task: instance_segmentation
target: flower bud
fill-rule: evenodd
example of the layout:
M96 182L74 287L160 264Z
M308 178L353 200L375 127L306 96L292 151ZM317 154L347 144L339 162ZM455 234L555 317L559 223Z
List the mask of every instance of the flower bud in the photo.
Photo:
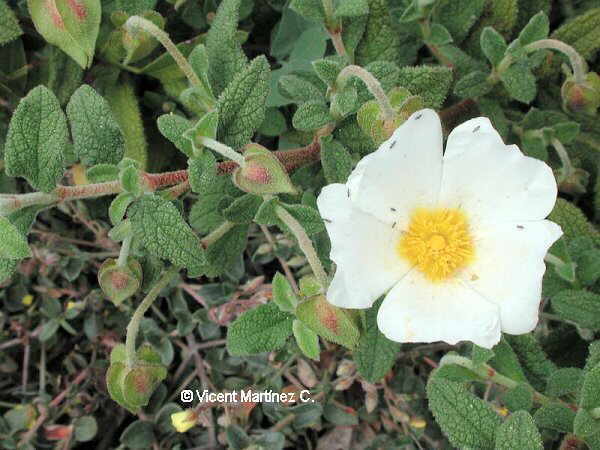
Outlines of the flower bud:
M357 120L360 127L366 134L370 136L376 145L379 145L389 138L398 127L407 120L410 115L423 108L423 103L421 97L413 96L406 88L395 88L389 94L390 102L396 114L393 119L384 119L382 111L378 103L374 100L365 103L359 110L357 114Z
M561 192L573 195L580 195L586 193L586 187L589 182L590 174L586 171L580 168L570 169L568 176L558 176L559 181L558 185L560 192ZM559 171L564 172L564 168Z
M250 144L245 147L244 155L245 161L245 165L235 170L233 174L233 180L237 187L246 192L258 195L285 193L295 194L296 190L293 185L283 165L271 151L257 144Z
M196 425L198 417L195 411L191 409L186 409L186 410L179 412L171 414L171 422L176 431L180 433L184 433Z
M127 262L127 266L118 266L116 259L108 259L104 261L98 273L99 284L102 290L109 299L116 305L118 305L138 291L142 282L142 268L138 261L130 257Z
M600 106L600 76L594 72L587 73L584 83L576 83L572 76L566 80L561 89L561 93L563 101L563 110L578 113L582 113L594 116Z

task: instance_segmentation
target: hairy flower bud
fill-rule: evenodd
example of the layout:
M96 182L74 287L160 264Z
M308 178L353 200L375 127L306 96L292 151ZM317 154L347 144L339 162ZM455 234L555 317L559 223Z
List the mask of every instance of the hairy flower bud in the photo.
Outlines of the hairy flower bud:
M138 261L130 257L126 266L118 266L116 259L106 259L99 270L98 276L100 287L110 300L117 305L133 295L139 290L142 280L142 268Z
M587 73L584 83L576 83L572 76L566 80L561 89L561 93L563 101L563 109L577 113L583 113L589 115L596 115L597 111L600 106L600 76L594 72Z
M267 149L257 144L250 144L245 147L244 155L245 161L245 165L235 170L233 174L233 181L240 189L250 193L258 195L284 193L295 193L296 191L287 174L284 167L274 154Z

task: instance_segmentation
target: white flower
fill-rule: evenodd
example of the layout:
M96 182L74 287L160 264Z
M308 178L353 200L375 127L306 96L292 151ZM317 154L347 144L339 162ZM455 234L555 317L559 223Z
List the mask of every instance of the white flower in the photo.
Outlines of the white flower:
M441 340L453 344L466 339L489 349L500 340L501 332L520 334L533 330L537 323L545 255L548 249L563 233L558 225L544 219L553 208L557 195L557 185L551 169L543 162L523 155L516 145L506 146L487 118L477 118L465 122L450 133L444 155L440 120L435 112L427 109L415 113L377 150L360 161L345 184L327 185L318 197L318 208L325 221L332 245L330 257L338 267L326 296L330 303L345 308L369 308L380 295L387 293L378 312L378 327L390 339L400 342L431 342Z

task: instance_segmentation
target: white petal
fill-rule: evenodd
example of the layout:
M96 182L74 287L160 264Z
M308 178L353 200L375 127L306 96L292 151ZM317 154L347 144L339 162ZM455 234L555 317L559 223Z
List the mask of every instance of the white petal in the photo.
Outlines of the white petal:
M327 294L328 301L335 305L347 308L366 308L371 306L374 301L384 293L409 270L407 263L398 256L394 244L398 239L398 229L382 222L358 209L352 203L348 197L346 185L333 184L324 187L317 200L318 209L325 222L332 246L330 256L337 266L336 272Z
M347 185L350 190L351 199L359 208L385 222L390 224L407 218L412 210L417 206L426 206L436 202L439 191L441 176L442 138L441 124L438 116L433 110L425 109L415 113L395 131L393 135L374 152L361 160L349 178Z
M456 128L449 137L444 157L440 204L449 207L459 207L467 212L471 220L482 222L541 220L549 214L555 204L557 193L557 185L551 168L542 161L523 155L517 146L506 146L486 118L477 118L469 121Z
M511 334L521 334L534 330L538 320L538 310L541 298L542 278L545 271L544 257L548 249L562 234L560 227L551 221L544 220L533 222L521 222L496 224L480 230L475 230L476 250L475 261L460 274L467 285L500 307L502 331Z
M433 283L424 278L422 274L416 270L412 270L387 294L378 312L378 325L383 334L390 339L399 342L427 342L444 341L452 345L463 340L471 341L480 346L490 348L501 340L499 307L467 287L459 280L454 280L444 283Z

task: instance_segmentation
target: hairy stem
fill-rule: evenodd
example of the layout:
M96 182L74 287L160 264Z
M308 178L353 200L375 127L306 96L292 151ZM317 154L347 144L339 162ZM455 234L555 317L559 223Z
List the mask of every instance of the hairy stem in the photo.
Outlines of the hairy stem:
M138 306L131 318L131 319L127 327L126 340L126 363L129 368L133 367L136 361L136 340L139 329L140 323L145 313L150 307L159 294L178 273L180 268L173 266L166 272L163 275Z
M139 16L132 16L127 21L125 25L127 29L134 29L139 28L149 33L161 43L173 58L190 82L192 86L200 86L201 82L189 63L170 38L167 33L150 21Z
M297 240L300 248L305 255L317 279L324 288L326 288L328 284L328 278L316 253L311 240L302 226L289 212L279 205L276 209L277 215L293 233Z
M133 235L129 235L123 240L119 254L117 262L117 267L126 267L131 247L131 243L133 239Z
M211 149L229 159L233 161L242 168L245 164L245 160L242 154L239 153L232 148L213 139L204 136L201 140L201 144Z
M552 138L551 143L558 155L560 160L563 167L562 180L558 181L563 181L569 177L575 170L571 162L567 151L563 144L556 138Z
M355 65L348 65L340 73L337 80L339 84L343 86L344 84L350 76L355 76L361 79L365 84L372 95L373 95L380 106L384 116L384 120L391 120L395 118L395 113L389 99L385 93L380 83L372 74L362 67Z
M569 59L573 71L575 82L580 84L585 82L586 64L585 60L581 56L573 47L561 41L554 39L544 39L528 44L523 48L528 52L530 52L541 49L549 49L556 50L566 55Z
M235 226L235 223L228 221L227 220L203 238L200 240L202 247L206 248L210 245L215 242L226 234L230 230Z

